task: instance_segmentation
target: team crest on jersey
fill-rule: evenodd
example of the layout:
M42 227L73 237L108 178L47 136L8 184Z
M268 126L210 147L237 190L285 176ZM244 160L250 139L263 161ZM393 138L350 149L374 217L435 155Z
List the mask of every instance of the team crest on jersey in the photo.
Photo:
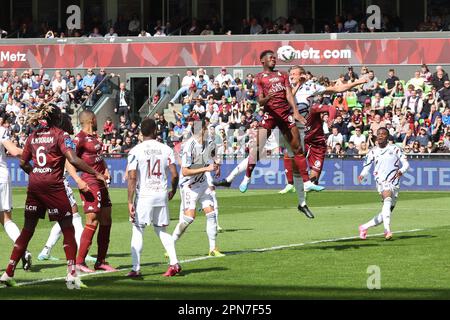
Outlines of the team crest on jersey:
M96 151L99 151L101 148L100 144L96 144L95 147Z
M314 165L316 168L320 168L321 164L321 161L320 160L316 160L314 163Z

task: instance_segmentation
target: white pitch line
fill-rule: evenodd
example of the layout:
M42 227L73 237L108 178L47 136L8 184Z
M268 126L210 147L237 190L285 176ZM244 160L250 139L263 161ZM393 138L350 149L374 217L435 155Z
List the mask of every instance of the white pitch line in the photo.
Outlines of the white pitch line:
M300 247L308 245L324 243L331 242L337 242L346 240L359 239L359 236L350 236L352 237L347 237L327 239L295 244L283 245L265 248L244 250L233 252L227 254L228 256L252 253L266 252L280 250L288 248L296 247ZM25 282L17 283L17 286L25 286L48 282L56 281L61 280L65 280L65 277L58 277ZM101 271L92 273L80 274L79 277L95 276L107 273L109 274L128 270L130 269L121 268L123 269L117 269L117 271L111 272L107 272ZM215 258L216 257L205 256L180 261L180 264L184 264L199 261ZM422 231L426 229L411 229L413 230L401 231L397 231L393 234L410 233ZM379 234L368 235L368 237L372 237L384 235L384 233L377 233ZM155 265L159 265L157 262ZM0 288L7 288L5 287L0 287Z

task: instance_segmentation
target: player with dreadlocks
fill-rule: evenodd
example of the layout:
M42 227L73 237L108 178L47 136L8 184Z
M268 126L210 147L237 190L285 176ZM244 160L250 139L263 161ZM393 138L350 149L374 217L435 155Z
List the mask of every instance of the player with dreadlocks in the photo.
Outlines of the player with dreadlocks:
M90 167L76 155L73 149L73 142L68 134L61 129L61 111L57 106L48 104L41 104L36 109L29 120L30 124L35 125L39 124L38 130L34 131L27 140L25 145L20 163L21 168L29 175L29 182L25 207L25 217L24 226L19 237L16 241L6 270L0 278L0 282L8 286L15 286L14 273L17 263L23 255L33 235L39 220L45 218L45 214L48 209L49 220L58 222L64 237L64 246L68 267L68 274L66 278L66 284L69 289L78 289L86 287L78 277L75 266L75 262L77 251L74 228L72 222L72 209L65 190L64 182L64 168L66 159L74 166L80 170L95 175L100 180L105 182L105 177ZM29 163L32 159L33 166Z

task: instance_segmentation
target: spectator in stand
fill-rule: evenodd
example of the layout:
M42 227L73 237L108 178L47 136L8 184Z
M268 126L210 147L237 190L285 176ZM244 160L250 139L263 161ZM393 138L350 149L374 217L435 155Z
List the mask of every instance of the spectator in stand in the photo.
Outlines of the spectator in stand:
M421 77L421 72L419 71L415 71L414 78L412 78L407 82L413 85L415 90L417 90L419 89L423 91L425 86L425 82L424 78Z
M129 90L126 89L126 85L123 81L119 86L119 90L116 95L115 99L116 105L114 111L114 112L120 116L124 115L126 119L129 119L129 114L131 110L130 99L130 94Z
M337 93L335 98L333 102L333 107L340 111L338 112L348 111L348 105L346 99L345 100L342 93Z
M211 28L209 24L206 24L205 27L200 34L201 36L214 35L214 31Z
M224 66L223 68L222 66L221 71L215 78L215 82L218 82L221 87L222 87L225 82L229 81L234 82L234 80L232 76L228 73L227 74L227 70Z
M112 121L111 117L107 117L107 118L103 126L103 134L102 139L111 140L112 138L113 129L115 129L114 123Z
M128 35L131 36L138 36L140 29L141 31L140 22L137 15L135 14L134 14L128 25Z
M92 32L89 34L89 38L98 37L104 37L102 36L104 35L100 34L99 29L98 27L94 27Z
M355 142L350 141L348 145L346 152L345 150L345 155L351 157L355 157L359 155L359 151L356 147L354 143Z
M145 30L143 28L138 35L138 37L151 37L152 35Z
M114 25L114 30L117 31L117 32L119 36L123 36L127 35L128 23L124 18L124 16L123 15L119 15Z
M438 91L442 88L444 87L444 83L449 80L448 75L444 73L444 71L441 66L441 68L439 69L437 69L436 73L433 75L431 83L436 89Z
M389 69L387 78L385 81L385 86L384 88L386 92L386 94L391 94L394 90L396 86L399 82L400 80L395 74L395 70L393 69Z
M358 79L358 76L354 71L352 66L350 66L346 69L348 69L347 73L344 76L344 80L348 82L349 80L354 79Z
M95 73L94 73L92 68L90 68L87 70L87 74L83 77L82 85L84 89L85 88L88 86L92 89L94 88L94 82L96 77ZM45 81L45 76L44 79Z
M167 36L164 32L162 28L160 27L161 28L157 28L155 34L152 36L157 37L163 37Z
M190 68L186 70L186 75L184 76L182 80L180 89L176 92L175 96L169 101L172 105L178 100L180 96L188 94L190 88L193 83L195 85L196 78L193 74L193 72Z
M430 129L431 133L432 140L435 144L436 143L440 140L444 133L445 127L440 116L437 116L434 123L432 125Z
M445 106L450 106L450 80L445 80L444 85L441 89L437 92L440 99L444 102Z
M196 19L192 19L191 25L188 30L187 33L187 35L199 35L200 33L201 32Z
M417 91L416 90L412 90L410 96L406 98L403 105L404 109L409 110L413 113L415 114L417 113L421 114L420 113L423 107L423 100L417 95Z
M343 137L341 133L339 133L338 128L339 127L333 126L331 135L328 137L327 142L327 146L334 148L338 142L341 146L343 143Z
M349 13L347 16L347 19L344 24L344 28L346 32L358 32L358 22L354 20L352 14Z
M419 130L419 132L415 139L415 141L419 143L422 146L427 146L427 145L430 140L430 139L427 132L427 128L423 127L422 126Z
M381 116L384 116L385 111L384 98L383 100L379 92L378 92L372 97L371 102L371 109L376 111L375 112L375 113Z
M263 32L263 29L261 25L259 24L257 19L256 18L252 18L250 24L250 30L249 30L251 35L254 35L259 34Z
M122 146L121 147L120 153L124 154L128 154L130 150L134 147L134 143L133 145L131 137L127 136Z
M429 69L427 65L426 64L422 64L420 72L420 77L424 79L424 83L427 85L430 85L432 80L432 74Z
M118 37L118 35L115 31L113 27L112 27L108 30L110 31L106 34L105 35L104 37L107 38L113 38Z
M445 152L449 152L450 150L450 132L447 132L445 135L443 142L443 146L447 151Z
M52 85L52 89L55 93L58 87L61 87L63 91L65 91L67 87L66 81L62 78L62 75L60 70L56 70L54 79L52 82L51 87Z
M444 125L445 126L450 126L450 106L446 106L442 115L442 122Z
M355 128L355 134L354 134L350 137L349 142L352 142L359 150L361 143L366 142L366 136L362 134L362 130L360 127L356 127L358 128Z

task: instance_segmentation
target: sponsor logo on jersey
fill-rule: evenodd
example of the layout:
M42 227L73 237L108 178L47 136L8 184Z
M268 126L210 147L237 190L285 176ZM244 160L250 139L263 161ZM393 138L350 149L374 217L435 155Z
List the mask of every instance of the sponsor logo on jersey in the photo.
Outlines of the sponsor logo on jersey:
M48 209L48 214L51 215L55 215L59 214L59 210L56 208L52 209Z
M274 77L270 79L269 78L269 82L279 82L280 80L280 78L276 77Z
M42 168L36 168L38 167L34 168L32 172L35 173L43 174L48 173L54 172L53 171L53 169L51 168L46 167Z
M37 206L26 205L25 208L26 211L37 211Z

